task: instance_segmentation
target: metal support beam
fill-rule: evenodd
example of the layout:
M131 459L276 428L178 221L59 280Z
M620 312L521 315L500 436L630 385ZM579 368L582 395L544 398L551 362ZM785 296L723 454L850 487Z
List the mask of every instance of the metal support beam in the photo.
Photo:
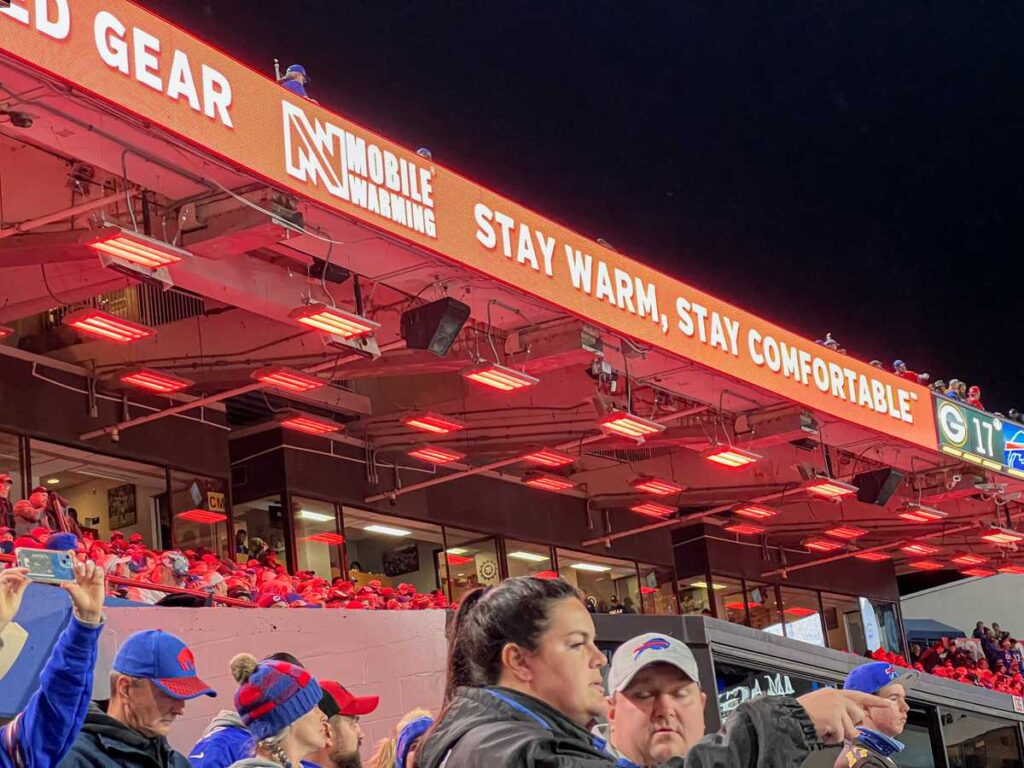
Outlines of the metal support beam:
M43 226L65 219L77 216L111 204L125 201L125 195L122 191L68 208L25 221L11 227L0 229L0 240L14 235L26 233Z

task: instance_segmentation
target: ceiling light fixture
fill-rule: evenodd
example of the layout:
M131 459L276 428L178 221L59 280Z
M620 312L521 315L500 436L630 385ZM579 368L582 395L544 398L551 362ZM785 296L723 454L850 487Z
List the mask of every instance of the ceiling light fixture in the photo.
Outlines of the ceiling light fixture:
M420 412L402 416L401 422L411 428L436 434L446 434L464 429L466 424L456 419L431 412Z
M70 313L63 318L63 324L74 328L83 333L99 338L120 343L131 343L155 335L155 330L134 322L120 318L108 313L99 310L86 308Z
M809 481L802 486L804 490L820 497L829 499L842 497L857 493L857 487L848 483L827 477L818 477Z
M978 567L972 567L968 568L961 568L960 573L967 576L982 578L993 576L997 574L996 570L990 568Z
M611 567L603 565L588 563L575 563L570 565L571 568L577 570L602 573L611 571Z
M1018 575L1024 574L1024 566L1009 564L1011 565L997 566L998 573Z
M649 436L663 432L666 427L662 424L632 414L627 411L618 410L608 413L600 422L600 427L604 432L615 434L642 442Z
M570 465L578 458L568 454L554 449L544 448L522 456L522 460L533 464L555 468Z
M195 509L186 511L177 514L176 517L180 519L201 524L212 525L226 521L227 515L223 514L201 509Z
M899 518L916 523L929 523L939 521L947 517L947 513L935 508L924 505L914 502L907 502L897 514Z
M918 570L924 570L929 571L940 570L944 568L942 564L938 562L930 560L919 560L915 561L907 562L908 567Z
M675 513L678 508L653 502L643 502L630 507L630 510L637 513L656 517L663 518Z
M982 539L988 542L999 545L1016 543L1024 540L1024 534L1018 532L1012 529L997 527L999 526L990 526L981 536Z
M14 333L14 329L4 326L0 326L0 339L2 339L13 334Z
M836 538L846 540L852 540L863 536L871 532L866 529L851 525L840 525L825 530L823 534Z
M879 562L893 559L890 554L880 551L864 551L866 552L861 552L854 555L855 558L860 560L872 562Z
M308 305L296 308L289 313L289 317L298 323L323 332L346 339L350 339L370 334L380 328L379 323L346 311L319 303L313 303Z
M909 542L901 547L901 550L909 554L923 556L931 555L939 552L939 548L922 542Z
M729 445L716 445L703 451L702 455L705 460L729 468L741 468L761 460L763 456L754 452Z
M464 555L468 554L469 550L467 548L457 547L446 549L446 553L458 555Z
M329 522L335 520L334 515L327 514L304 509L300 509L297 517L301 519L316 522Z
M642 475L630 481L630 485L636 490L645 493L661 496L676 494L683 492L685 488L673 482L652 476Z
M146 368L138 368L124 373L119 376L119 380L125 384L149 391L164 394L178 392L193 386L194 382L190 380L170 374Z
M778 510L770 507L758 504L744 504L733 509L733 513L737 515L748 519L761 520L770 518L778 515Z
M548 561L550 558L536 553L521 551L509 552L507 557L518 560L537 563Z
M191 254L188 251L151 237L113 225L98 238L88 243L88 247L107 256L150 269L157 269L179 263Z
M342 431L344 426L332 420L306 414L297 413L284 417L280 422L281 427L313 435L322 435Z
M531 472L523 476L522 481L525 484L533 488L550 491L564 491L575 487L575 484L567 478L548 473L538 472Z
M689 586L695 588L706 589L708 588L706 582L702 581L698 581L690 584ZM717 584L719 583L712 583L712 589L716 591L729 589L728 585Z
M959 565L970 566L979 565L988 561L988 557L984 555L974 553L962 552L960 553L955 553L950 559L951 562Z
M465 458L465 454L455 451L437 446L428 445L409 451L407 455L420 460L438 465L448 464Z
M725 530L738 535L759 535L765 533L767 529L759 526L748 523L734 523L723 526Z
M839 542L833 540L816 537L804 539L801 543L804 548L816 552L833 552L837 550L842 549L844 545Z
M412 535L411 531L405 529L379 524L371 524L364 526L363 530L373 533L396 537L403 537Z
M295 393L303 393L323 387L327 382L317 377L306 374L298 370L284 366L272 366L259 369L252 374L253 379L280 390Z
M529 388L539 383L539 379L508 367L495 363L487 363L464 370L461 375L466 379L495 390L509 392Z

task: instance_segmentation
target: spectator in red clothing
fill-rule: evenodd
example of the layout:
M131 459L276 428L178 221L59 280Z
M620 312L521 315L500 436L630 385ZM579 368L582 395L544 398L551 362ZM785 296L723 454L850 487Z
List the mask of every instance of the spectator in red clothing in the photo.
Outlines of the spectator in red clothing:
M898 359L893 362L893 371L897 376L916 383L922 384L926 384L930 377L928 373L920 374L908 369L904 361Z
M981 391L979 386L974 385L969 388L966 401L968 405L979 409L984 410L984 406L981 400Z

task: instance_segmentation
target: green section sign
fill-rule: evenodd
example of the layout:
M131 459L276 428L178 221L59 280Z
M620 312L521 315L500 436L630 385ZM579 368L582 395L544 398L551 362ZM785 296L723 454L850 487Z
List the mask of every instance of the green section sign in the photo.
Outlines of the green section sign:
M1011 470L1004 464L1005 444L1002 420L996 416L941 396L934 396L934 402L939 445L940 451L999 472L1019 476L1019 470Z

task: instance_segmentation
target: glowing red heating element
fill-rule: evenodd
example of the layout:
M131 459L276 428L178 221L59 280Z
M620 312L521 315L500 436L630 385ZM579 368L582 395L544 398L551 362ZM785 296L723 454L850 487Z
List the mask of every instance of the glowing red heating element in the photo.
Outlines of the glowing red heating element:
M446 434L464 429L465 424L456 419L430 412L405 415L401 420L408 427L437 434Z
M95 309L82 309L66 315L63 320L63 324L73 327L83 333L99 338L120 343L131 343L155 335L155 330Z
M890 554L880 551L867 551L855 554L854 557L861 560L872 562L877 562L889 560L893 559Z
M996 544L1007 544L1016 543L1024 540L1024 534L1011 529L1003 528L992 526L980 537L984 540Z
M802 543L805 549L818 552L832 552L842 548L843 544L837 541L821 538L813 537L804 540Z
M911 542L900 547L903 551L913 555L925 556L934 554L938 552L940 548L921 542Z
M449 553L445 555L449 565L457 566L466 565L475 561L473 558Z
M120 381L126 384L157 393L171 393L181 391L192 386L194 382L184 378L150 369L135 369L119 376Z
M317 389L325 385L327 381L286 366L260 368L252 374L252 378L277 389L295 393L302 393Z
M341 431L343 426L331 420L304 414L298 414L287 417L280 422L282 427L307 434L320 435Z
M724 526L725 530L738 535L757 535L765 533L766 529L760 526L747 523L735 523Z
M972 566L981 564L987 562L988 557L984 555L972 553L956 553L950 559L950 561L956 564L966 566Z
M543 466L552 467L559 467L566 466L573 463L577 457L552 449L544 448L523 456L523 461Z
M180 519L201 524L212 525L226 521L227 517L225 514L199 509L185 511L177 514L176 517Z
M1024 566L1011 564L998 567L998 572L1005 574L1013 574L1017 575L1024 574Z
M128 230L117 227L112 229L87 245L99 252L139 266L154 269L165 267L181 262L190 253L186 251L156 239Z
M730 445L719 445L708 449L702 452L703 459L730 468L740 468L756 462L763 457L759 454Z
M907 562L908 567L918 570L940 570L944 568L942 564L938 562L930 560L920 560L916 561Z
M343 338L354 338L372 333L380 327L378 323L347 311L317 303L297 308L290 312L289 317L301 324Z
M641 492L662 496L680 493L685 490L685 488L673 482L655 477L642 475L631 481L630 485L635 489Z
M468 369L462 372L464 378L490 388L502 391L515 391L531 387L539 383L539 379L526 374L496 363L490 363Z
M762 603L735 601L724 604L726 609L734 611L742 611L746 608L752 609L760 607Z
M465 458L465 454L455 451L437 446L431 446L427 445L408 452L409 456L422 460L429 463L442 465L457 461Z
M814 609L803 607L795 606L784 609L783 613L800 618L804 618L818 614Z
M809 481L803 486L804 490L821 497L826 498L837 498L857 493L857 487L841 481L825 477L820 477Z
M528 474L523 477L522 482L531 487L544 490L553 491L557 491L568 490L576 485L570 480L561 476L538 472Z
M658 589L654 587L645 586L641 586L640 589L641 594L653 594L658 593Z
M600 426L603 431L612 433L639 441L643 441L647 437L665 431L665 426L656 422L634 415L625 411L613 411L605 416L600 422Z
M778 510L763 505L755 504L744 504L732 510L736 515L750 519L759 520L767 519L778 515Z
M4 326L0 326L0 339L4 338L13 334L14 330L11 328Z
M868 530L852 525L841 525L825 530L824 533L830 537L846 540L852 540L868 534Z
M937 509L916 503L907 503L897 515L899 518L916 523L929 523L938 521L948 517L947 513Z
M997 574L996 570L990 568L978 567L974 567L970 568L964 568L959 571L964 575L981 578L993 576Z
M653 502L644 502L630 507L631 511L650 516L663 518L676 512L677 508Z
M327 532L319 532L306 537L302 540L333 545L338 545L343 544L345 540L344 536L335 533Z

